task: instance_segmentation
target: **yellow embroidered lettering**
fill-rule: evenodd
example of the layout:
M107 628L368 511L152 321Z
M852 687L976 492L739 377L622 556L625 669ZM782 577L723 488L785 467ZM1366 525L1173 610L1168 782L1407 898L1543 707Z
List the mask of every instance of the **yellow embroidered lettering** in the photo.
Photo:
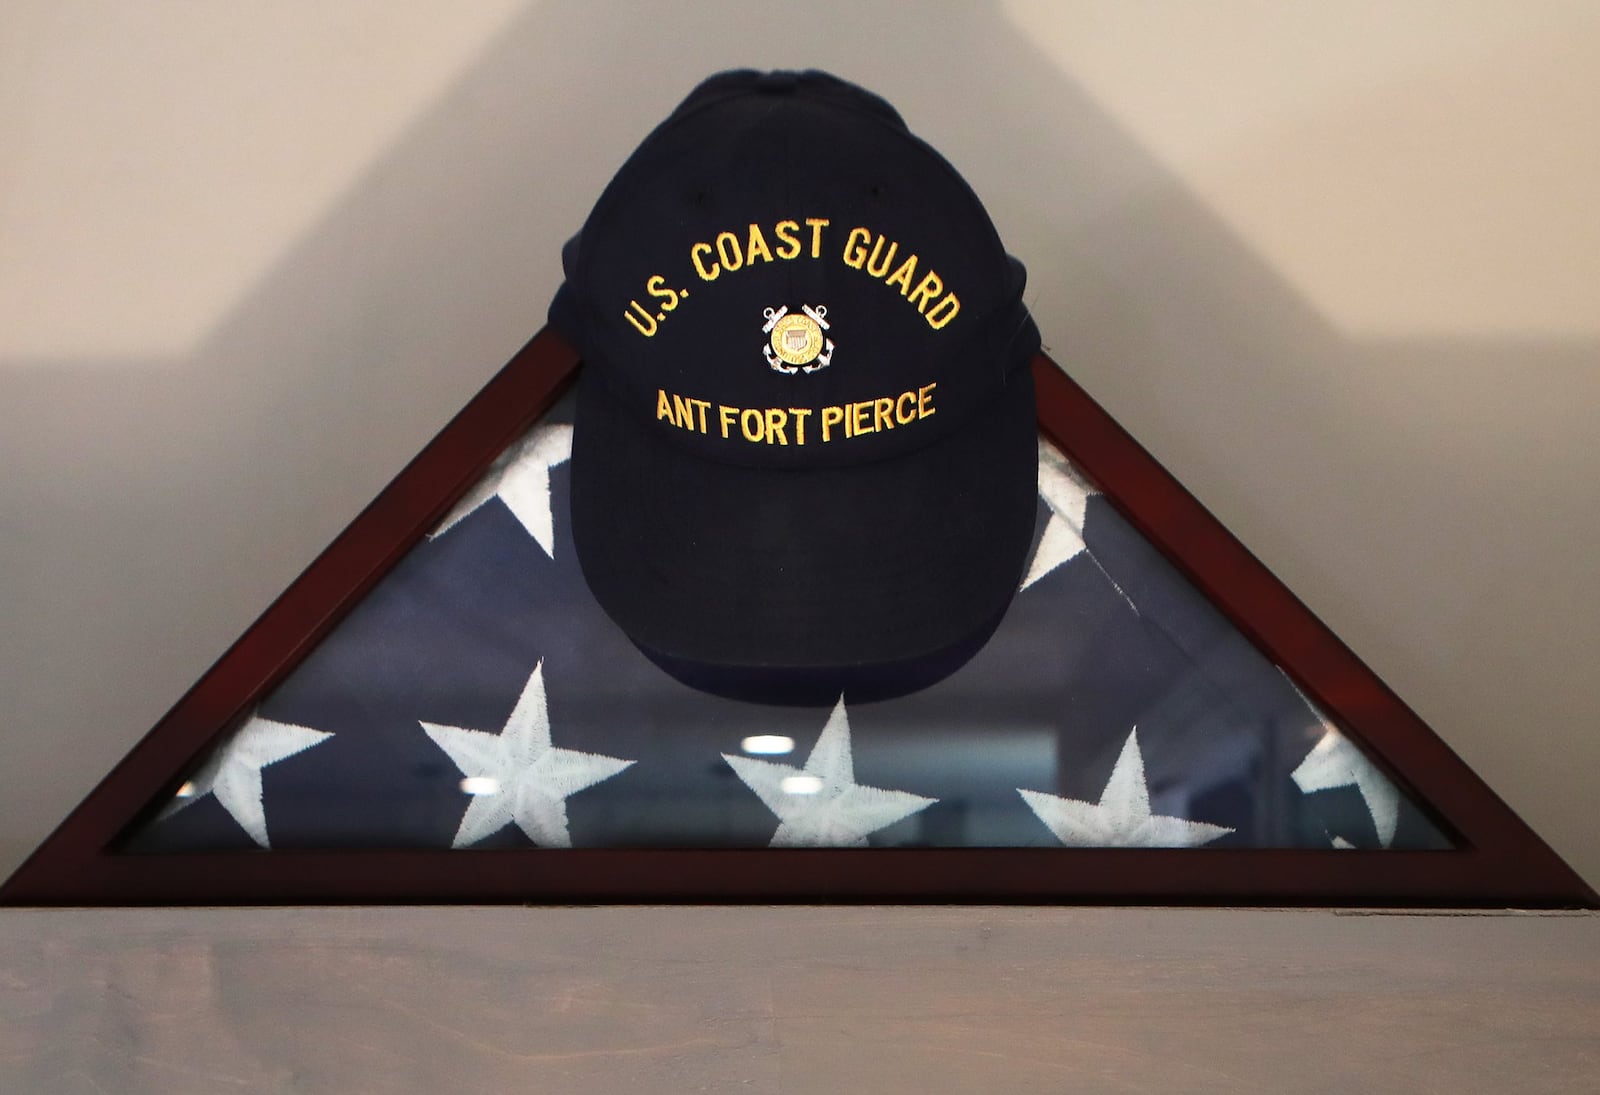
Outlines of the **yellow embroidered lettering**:
M764 440L765 417L760 409L752 408L745 408L740 415L740 423L741 431L747 441L758 442Z
M746 442L773 445L807 445L810 416L819 412L821 443L831 442L841 426L845 438L862 437L907 425L934 414L933 398L936 382L902 393L817 408L793 407L770 407L748 408L716 403L718 422L722 439L741 438ZM680 428L707 434L711 401L669 393L658 387L656 401L656 418Z
M758 256L766 262L771 262L773 257L758 224L750 223L745 264L753 266Z
M959 311L960 303L954 292L947 294L939 303L926 313L925 317L930 326L936 330L941 329L949 323Z
M767 408L766 413L766 441L770 444L774 443L784 445L789 444L786 434L787 412L780 408Z
M857 227L852 229L847 238L842 258L846 265L852 268L861 269L866 261L867 253L866 242L872 237L866 228Z
M658 308L663 312L673 312L678 306L680 298L678 290L665 287L665 278L660 275L653 275L647 281L646 285L648 293L653 296L659 298Z
M883 280L885 285L897 291L902 298L913 304L934 330L941 330L951 322L960 310L960 303L954 292L946 292L942 279L930 269L917 282L919 255L910 254L896 266L895 260L899 251L899 242L863 226L850 229L841 257L846 266L866 272L869 276Z
M876 278L883 278L888 272L898 247L897 242L889 241L887 252L883 254L882 262L879 264L879 256L886 239L881 234L876 237L871 253L866 261L865 267L868 274Z
M822 436L823 443L831 440L831 428L839 424L844 418L844 408L840 406L824 406L821 412Z
M630 300L628 309L625 309L624 316L636 330L646 337L651 337L657 332L658 326L655 317L651 315L635 300Z
M919 313L925 313L927 306L943 289L943 282L936 273L929 272L922 280L908 298L918 309Z
M807 218L805 223L812 228L812 237L811 258L821 258L821 245L822 229L830 225L830 220L826 218Z
M893 428L895 424L893 417L894 398L890 397L883 397L873 401L874 430L879 432Z
M731 232L725 231L719 233L716 238L716 248L722 267L729 272L737 271L743 264L743 254L736 236Z
M694 416L691 401L674 393L673 397L674 411L674 423L685 429L693 429Z
M888 286L900 285L900 292L903 297L908 296L911 286L911 280L915 273L917 257L914 253L906 259L884 282Z
M707 412L711 405L709 401L667 392L663 389L657 389L656 421L665 421L679 428L702 433L707 433ZM727 436L727 421L729 413L738 414L738 408L724 408L724 436Z
M912 391L908 391L901 394L895 402L895 413L896 421L902 425L908 424L917 418L915 413L916 393Z
M777 257L787 260L796 258L801 250L801 242L796 234L799 229L799 224L793 220L780 220L775 227L774 233L780 242L776 250Z
M691 249L691 260L698 274L702 280L709 281L715 280L721 273L721 266L714 261L709 269L703 264L701 256L703 252L708 257L713 251L711 244L700 242L693 245Z

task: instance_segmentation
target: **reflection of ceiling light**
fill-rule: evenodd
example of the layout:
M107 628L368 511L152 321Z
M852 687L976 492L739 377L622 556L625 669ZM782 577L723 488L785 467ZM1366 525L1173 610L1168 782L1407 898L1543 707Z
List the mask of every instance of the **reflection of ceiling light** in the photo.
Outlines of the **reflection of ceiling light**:
M780 788L788 794L803 795L815 794L823 788L823 782L820 778L809 775L796 775L783 778L780 782Z
M461 791L470 795L492 795L498 793L500 789L500 782L492 777L468 777L462 779L459 784Z
M771 755L788 754L794 750L796 744L791 737L780 735L756 735L742 739L741 748L746 754Z
M176 792L176 797L181 798L187 798L194 797L196 790L195 786L192 781L185 781Z

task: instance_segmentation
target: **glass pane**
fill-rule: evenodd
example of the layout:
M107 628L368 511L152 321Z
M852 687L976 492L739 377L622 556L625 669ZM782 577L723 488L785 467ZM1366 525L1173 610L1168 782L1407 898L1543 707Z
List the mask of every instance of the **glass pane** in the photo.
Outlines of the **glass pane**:
M1037 547L1025 580L995 636L964 668L926 690L894 700L809 707L755 705L701 693L675 681L637 652L588 595L565 522L571 429L562 406L509 451L431 536L417 546L208 759L127 847L143 853L233 848L436 847L1088 846L1448 848L1431 821L1081 478L1057 450L1042 442Z

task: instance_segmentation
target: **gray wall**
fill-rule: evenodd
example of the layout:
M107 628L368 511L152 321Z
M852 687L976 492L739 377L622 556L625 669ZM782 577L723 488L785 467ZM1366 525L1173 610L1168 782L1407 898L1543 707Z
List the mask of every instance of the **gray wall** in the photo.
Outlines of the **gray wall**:
M1054 355L1589 880L1600 885L1591 811L1597 745L1600 500L1592 436L1600 402L1600 150L1599 10L1582 2L1125 5L1118 3L429 3L359 0L290 5L13 0L0 11L0 793L0 875L11 869L543 320L562 241L635 141L704 73L736 64L827 67L879 90L965 172L1032 273L1031 301Z

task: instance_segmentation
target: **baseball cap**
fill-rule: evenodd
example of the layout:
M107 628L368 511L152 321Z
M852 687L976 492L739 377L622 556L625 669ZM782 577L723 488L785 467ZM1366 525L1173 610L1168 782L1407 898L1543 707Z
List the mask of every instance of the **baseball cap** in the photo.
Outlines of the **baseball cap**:
M550 309L551 324L581 351L571 470L571 522L580 567L599 604L642 651L685 682L715 692L780 703L894 695L931 683L963 663L992 634L1019 582L1035 528L1037 436L1030 363L1040 339L1022 299L1026 273L1006 251L979 199L949 163L911 132L882 98L825 73L735 71L706 79L649 135L616 174L563 254L565 280Z

